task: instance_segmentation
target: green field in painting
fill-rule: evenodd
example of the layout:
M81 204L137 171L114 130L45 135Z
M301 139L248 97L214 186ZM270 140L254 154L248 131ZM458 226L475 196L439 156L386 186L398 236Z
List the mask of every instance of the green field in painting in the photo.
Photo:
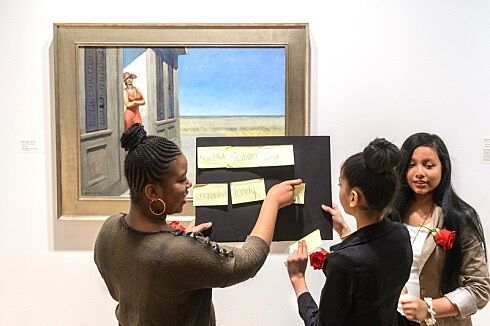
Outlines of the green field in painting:
M200 116L180 116L180 135L183 136L280 136L285 134L285 120L283 116Z

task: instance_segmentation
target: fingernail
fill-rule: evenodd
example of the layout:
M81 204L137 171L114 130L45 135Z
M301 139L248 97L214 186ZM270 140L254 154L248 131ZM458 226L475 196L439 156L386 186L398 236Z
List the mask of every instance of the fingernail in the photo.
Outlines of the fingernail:
M212 222L208 222L207 225L210 226L212 225Z

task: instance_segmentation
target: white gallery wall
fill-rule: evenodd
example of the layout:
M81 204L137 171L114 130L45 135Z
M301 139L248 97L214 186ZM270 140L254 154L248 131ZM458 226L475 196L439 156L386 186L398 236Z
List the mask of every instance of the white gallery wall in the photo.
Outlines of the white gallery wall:
M384 137L400 145L407 136L418 131L436 132L446 141L454 163L454 181L456 190L480 212L487 238L490 238L490 164L482 164L482 139L490 136L490 2L482 0L330 1L196 1L129 1L123 0L49 1L0 1L0 16L3 28L0 33L1 145L0 174L0 325L117 325L114 315L115 305L95 267L92 250L75 250L83 240L83 230L93 228L93 222L55 221L55 142L52 40L54 22L150 23L310 23L311 40L311 135L331 135L332 145L333 193L337 194L336 180L341 162L351 154L360 150L374 137ZM219 325L301 325L283 262L287 256L276 248L257 277L246 283L213 292ZM68 228L81 229L80 238L71 236L72 250L55 250L53 242ZM318 299L323 280L322 272L309 270L307 275L312 293ZM489 325L490 307L475 314L474 325ZM33 142L33 152L21 152L21 141Z

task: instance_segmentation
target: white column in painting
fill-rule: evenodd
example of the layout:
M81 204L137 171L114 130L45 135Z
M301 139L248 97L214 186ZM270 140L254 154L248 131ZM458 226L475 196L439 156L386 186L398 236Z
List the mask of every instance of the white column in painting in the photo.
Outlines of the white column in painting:
M179 99L179 76L178 69L173 69L174 79L173 77L174 85L173 89L174 95L174 112L176 120L175 125L175 142L180 145L180 120Z
M164 61L162 61L162 65L163 85L163 90L164 94L163 98L164 110L164 116L162 120L164 120L168 119L169 98L168 89L169 89L168 85L169 81L169 73L168 75L169 69L169 65ZM166 135L162 135L166 137L168 136Z
M157 57L156 52L149 48L146 52L146 65L147 87L147 92L145 100L146 102L146 112L145 117L141 116L144 122L145 128L149 134L154 135L158 132L156 130L157 110L156 111L157 104L157 96L156 92L158 91L156 88L157 83L156 78L156 66L160 61Z

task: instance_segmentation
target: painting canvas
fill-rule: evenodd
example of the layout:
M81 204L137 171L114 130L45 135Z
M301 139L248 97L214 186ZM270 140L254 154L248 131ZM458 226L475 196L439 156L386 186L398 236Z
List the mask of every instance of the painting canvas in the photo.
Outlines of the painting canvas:
M201 136L300 136L309 134L309 49L308 24L54 24L54 75L56 124L57 218L71 220L102 219L116 212L126 211L129 207L128 188L123 174L125 151L120 146L120 137L129 124L142 123L149 135L160 135L175 141L183 150L189 161L190 179L194 179L194 138ZM194 215L190 199L184 208L183 215Z
M80 113L81 192L82 196L129 196L129 191L123 176L123 163L126 152L118 147L121 133L135 123L141 123L149 135L164 136L178 144L189 161L188 178L195 181L195 139L201 136L285 136L286 79L285 58L285 47L79 47L80 95Z

